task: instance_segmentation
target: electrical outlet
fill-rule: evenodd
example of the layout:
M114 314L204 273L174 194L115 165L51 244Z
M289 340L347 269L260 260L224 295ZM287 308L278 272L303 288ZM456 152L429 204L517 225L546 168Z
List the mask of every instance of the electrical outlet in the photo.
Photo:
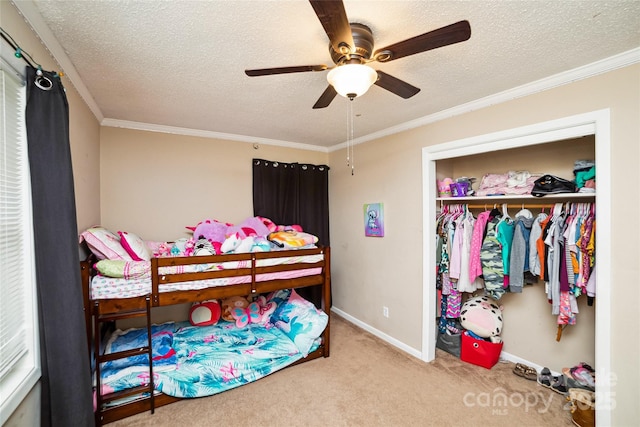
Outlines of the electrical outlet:
M383 316L386 318L390 317L389 316L389 311L388 307L384 306L383 307Z

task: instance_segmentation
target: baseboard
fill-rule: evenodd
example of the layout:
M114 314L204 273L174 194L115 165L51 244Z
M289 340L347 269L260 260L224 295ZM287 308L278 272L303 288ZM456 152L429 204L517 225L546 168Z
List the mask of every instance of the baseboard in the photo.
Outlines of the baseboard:
M410 355L422 360L422 356L421 352L384 333L335 307L331 307L331 311L353 324L370 333L397 348L409 354Z
M422 360L422 356L421 352L384 333L379 330L335 307L331 307L331 311L344 319L399 349L409 354L410 355ZM528 360L504 351L500 355L500 360L515 363L521 363L534 368L539 372L544 368L542 366ZM560 375L561 373L551 371L552 375Z
M543 366L537 364L533 362L527 360L520 357L504 351L502 351L500 357L501 360L503 360L514 363L521 363L536 369L538 373L543 369ZM557 376L562 374L559 372L551 371L552 375Z

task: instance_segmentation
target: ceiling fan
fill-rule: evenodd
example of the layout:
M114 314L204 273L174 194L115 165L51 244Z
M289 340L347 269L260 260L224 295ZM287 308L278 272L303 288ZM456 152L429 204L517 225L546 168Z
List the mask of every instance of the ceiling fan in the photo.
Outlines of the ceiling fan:
M332 67L323 64L315 65L295 66L245 70L246 74L251 77L267 75L330 70L327 76L329 85L314 105L314 109L327 107L338 93L352 100L366 92L372 84L376 85L406 99L418 93L421 89L379 70L374 70L365 64L373 62L383 63L437 48L468 40L471 34L470 23L465 20L419 35L374 51L373 33L367 25L356 23L349 23L342 0L309 0L330 41L329 48L332 60L336 65Z

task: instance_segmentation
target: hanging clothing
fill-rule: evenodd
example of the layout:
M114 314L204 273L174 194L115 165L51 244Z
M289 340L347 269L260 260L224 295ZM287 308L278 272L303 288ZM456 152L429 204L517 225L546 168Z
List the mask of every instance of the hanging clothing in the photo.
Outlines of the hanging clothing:
M536 276L540 277L541 273L541 267L540 258L538 255L538 249L537 242L542 234L543 226L549 215L543 212L537 215L532 225L529 242L529 271Z
M472 238L470 246L469 277L470 281L475 281L477 277L483 276L482 265L480 258L480 254L483 243L486 225L489 219L490 211L485 211L478 214L473 230Z
M516 215L513 239L512 239L510 259L510 279L509 288L510 292L521 293L525 281L525 273L530 272L530 238L532 226L534 222L534 217L520 216Z
M487 233L482 245L480 256L486 292L494 299L498 301L505 292L503 285L504 281L504 270L502 258L502 253L500 244L497 238L497 226L500 221L500 216L496 216L487 223Z
M460 273L458 278L457 287L458 291L472 293L484 287L484 282L481 277L477 277L473 280L470 279L469 270L471 251L471 245L474 227L476 220L470 212L467 212L463 218L458 229L462 241L460 261Z
M450 246L450 257L449 268L450 278L458 283L461 275L461 267L463 252L463 239L464 235L463 228L463 214L454 220L455 224L454 233L452 238L450 238L451 243Z
M536 252L539 259L539 278L547 283L549 281L548 274L548 248L545 243L551 226L551 218L550 216L541 221L541 226L542 230L540 235L536 242L537 252Z
M595 258L594 256L595 250L595 220L592 216L588 216L584 222L583 231L577 243L582 252L581 258L580 269L581 274L580 279L577 285L583 288L585 287L590 275L592 266Z
M508 288L510 280L510 256L512 248L512 242L515 229L515 223L510 217L502 217L501 221L498 223L496 231L496 237L500 245L502 257L504 278L503 283L503 288Z
M460 310L462 302L462 296L456 287L456 281L452 280L451 273L454 270L454 275L458 275L459 266L460 262L459 245L456 238L457 221L463 212L457 207L453 207L451 211L446 206L438 217L437 224L438 238L436 245L439 250L439 262L437 265L437 282L440 286L442 296L441 317L439 328L441 331L445 329L455 327L455 321L460 315Z
M595 297L596 293L596 266L594 266L591 272L588 282L587 281L586 291L588 298L591 298ZM590 299L588 301L588 305L592 305L593 301Z
M562 261L561 256L561 247L560 243L564 230L564 215L561 204L556 204L553 214L550 221L547 235L544 240L545 249L547 253L546 258L547 264L545 268L548 277L547 296L552 304L552 314L556 315L559 314L560 296L560 269Z
M484 288L485 293L498 301L506 292L521 293L524 285L541 280L545 282L544 294L551 304L551 311L557 318L559 341L564 326L576 324L578 311L577 297L587 293L588 304L592 305L596 293L595 272L595 209L592 203L556 203L550 215L542 212L535 216L524 207L511 219L504 204L502 213L494 207L492 211L483 211L475 218L466 205L445 205L436 221L436 250L437 266L436 285L442 292L440 307L441 313L438 328L440 332L457 330L463 292L472 293Z

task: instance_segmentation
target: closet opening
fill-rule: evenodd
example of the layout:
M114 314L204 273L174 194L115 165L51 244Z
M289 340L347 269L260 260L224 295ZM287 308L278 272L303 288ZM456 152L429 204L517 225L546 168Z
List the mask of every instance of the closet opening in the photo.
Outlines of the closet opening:
M435 358L437 301L435 271L436 267L435 241L436 237L436 216L440 209L436 185L436 181L443 170L460 170L460 165L472 160L485 159L497 152L502 156L521 158L524 163L527 156L536 151L549 150L549 170L529 170L533 173L557 173L557 157L552 153L563 153L568 145L578 146L578 155L595 152L597 189L596 198L596 215L598 222L596 233L597 246L596 257L596 280L599 285L611 282L610 265L610 234L611 226L610 203L611 186L610 177L610 138L609 109L592 112L494 133L463 139L422 148L423 198L423 298L422 360L429 362ZM609 288L602 285L597 288L595 308L595 328L594 339L595 363L597 371L605 374L610 372L610 332L611 297ZM514 362L524 361L520 355L509 353L509 343L505 340L504 358ZM598 411L598 424L607 425L610 419L610 411ZM597 393L610 393L610 383L597 384ZM505 304L505 326L509 321L511 300ZM530 336L532 340L555 340L546 335L542 337ZM539 315L553 318L550 308ZM537 203L543 202L543 198L533 200ZM483 175L475 175L478 181Z

